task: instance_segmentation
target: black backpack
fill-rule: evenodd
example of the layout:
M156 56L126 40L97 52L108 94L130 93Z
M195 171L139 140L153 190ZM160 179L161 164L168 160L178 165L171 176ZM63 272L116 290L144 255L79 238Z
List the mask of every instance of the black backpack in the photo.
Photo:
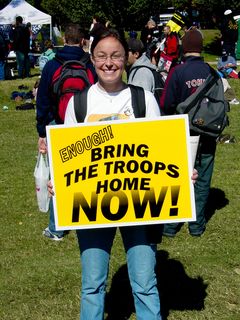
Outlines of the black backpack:
M159 106L160 106L160 98L162 94L165 82L164 78L161 72L154 68L152 68L148 66L142 65L143 66L139 65L141 66L136 66L131 68L130 71L129 76L131 73L132 79L135 77L137 70L139 70L141 68L146 68L150 70L154 76L155 88L154 92L153 92Z
M176 114L188 114L190 131L195 134L213 137L216 138L220 135L226 126L229 125L229 121L227 113L230 111L229 103L225 99L224 95L224 91L222 81L218 74L213 68L209 66L210 70L210 74L209 75L202 85L197 88L197 90L184 101L177 105L176 110Z
M131 85L128 85L131 91L132 106L134 111L134 114L136 118L141 118L145 117L146 113L146 109L145 98L144 89L140 87ZM78 123L84 122L87 112L87 95L89 88L90 87L86 88L82 91L81 92L77 92L74 96L74 109L76 118Z

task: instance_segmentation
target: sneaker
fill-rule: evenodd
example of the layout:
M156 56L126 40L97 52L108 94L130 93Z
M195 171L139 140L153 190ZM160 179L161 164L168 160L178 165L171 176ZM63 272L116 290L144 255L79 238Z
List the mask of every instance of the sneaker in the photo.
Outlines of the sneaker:
M48 238L55 241L59 241L63 240L63 236L59 236L54 234L50 231L48 227L43 231L43 235Z
M176 235L176 233L164 232L163 230L163 234L162 232L163 236L171 238L174 238Z
M233 105L238 105L240 102L235 98L233 99L232 99L229 103Z
M204 229L196 231L191 231L189 230L190 235L194 237L201 237L205 231L205 227Z

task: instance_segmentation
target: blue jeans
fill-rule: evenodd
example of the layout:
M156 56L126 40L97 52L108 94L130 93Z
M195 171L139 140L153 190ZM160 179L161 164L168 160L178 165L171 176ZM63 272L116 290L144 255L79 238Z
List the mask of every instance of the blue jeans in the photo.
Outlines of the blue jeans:
M55 223L54 212L53 205L53 201L51 197L49 205L49 223L48 227L51 232L52 233L60 237L62 237L64 235L64 231L56 231Z
M81 301L80 320L103 320L104 316L104 304L109 265L110 253L117 228L101 228L99 229L77 230L77 233L81 256L82 270L82 280ZM121 227L120 230L127 257L128 272L133 294L137 318L139 320L161 320L160 309L160 300L157 285L157 281L155 272L156 258L156 245L150 245L146 238L146 231L145 226L135 226L131 227Z
M18 77L20 78L29 77L30 75L30 63L28 54L25 54L19 51L16 51L16 57L18 73Z
M5 65L4 61L1 61L0 59L0 80L5 80L5 71L4 68L5 70Z
M215 140L207 137L204 142L198 155L194 166L198 172L198 178L194 186L195 195L196 215L196 222L189 222L188 228L190 233L194 235L198 235L203 233L206 227L206 223L205 210L210 190L212 175L213 173L216 144ZM173 234L177 232L179 224L176 223L164 224L164 233ZM207 138L209 140L207 144L206 142Z
M197 218L196 222L189 222L189 229L190 233L196 233L200 232L205 229L206 223L205 210L210 190L212 176L213 172L215 154L201 154L199 159L196 160L195 167L198 172L198 178L194 186L195 196L196 214L196 218Z
M54 214L53 201L51 197L49 207L49 223L48 227L51 232L52 233L60 237L64 236L64 231L56 231L55 222ZM57 123L54 120L53 121L48 124L50 125L54 125Z

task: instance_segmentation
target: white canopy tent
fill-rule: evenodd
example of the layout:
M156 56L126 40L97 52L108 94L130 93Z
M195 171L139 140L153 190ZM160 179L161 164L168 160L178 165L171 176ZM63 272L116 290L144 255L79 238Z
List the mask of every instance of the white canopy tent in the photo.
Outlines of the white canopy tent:
M33 25L40 25L49 24L50 26L50 39L52 39L52 17L49 15L37 9L24 0L12 0L6 7L1 10L0 11L0 25L10 25L14 23L15 23L15 18L18 16L22 16L24 24L25 23L29 22Z

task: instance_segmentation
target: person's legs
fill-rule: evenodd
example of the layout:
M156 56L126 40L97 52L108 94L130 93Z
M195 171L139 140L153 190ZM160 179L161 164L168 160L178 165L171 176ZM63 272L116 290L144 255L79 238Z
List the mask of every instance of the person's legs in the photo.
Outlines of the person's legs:
M101 228L99 229L77 230L77 236L81 255L82 275L81 303L80 314L80 320L103 320L104 316L104 304L108 271L109 261L111 249L117 228Z
M17 65L18 73L18 77L22 79L23 78L24 62L24 54L22 52L18 51L16 51L16 57Z
M166 236L171 237L175 237L176 234L180 229L182 225L182 223L168 223L163 225L163 235Z
M205 230L206 225L205 210L207 202L210 189L212 175L213 173L214 161L214 157L215 151L214 149L214 153L205 154L207 153L201 153L199 159L198 157L195 163L195 167L198 172L198 178L194 186L195 194L196 214L196 218L197 218L196 222L189 222L189 231L191 235L196 236L200 236Z
M25 76L26 77L30 77L30 59L28 54L25 54L24 62Z
M137 318L139 320L161 320L160 309L160 300L157 285L157 280L155 271L156 261L156 244L149 244L147 240L146 230L145 226L135 226L133 227L121 227L120 229L122 236L124 245L127 255L128 272L132 289L134 299Z
M53 205L53 201L51 197L49 205L49 223L48 228L50 232L51 233L56 236L60 238L62 238L64 235L64 231L58 231L56 230L55 221ZM44 232L46 230L45 228Z

